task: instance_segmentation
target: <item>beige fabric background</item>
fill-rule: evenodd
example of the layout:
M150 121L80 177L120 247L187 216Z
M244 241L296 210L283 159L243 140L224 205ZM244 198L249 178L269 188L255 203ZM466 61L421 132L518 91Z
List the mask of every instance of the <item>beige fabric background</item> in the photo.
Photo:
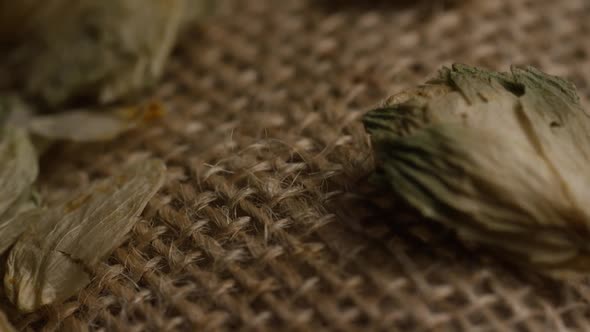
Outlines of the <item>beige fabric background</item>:
M567 77L577 84L584 98L589 95L590 61L590 2L584 0L418 1L225 0L217 16L184 34L164 79L154 96L165 101L171 113L156 125L136 131L108 144L62 145L52 150L44 161L42 188L46 197L58 197L87 182L115 171L126 160L145 153L165 158L170 170L166 187L151 201L127 243L95 269L93 283L73 300L21 317L7 303L3 307L17 327L30 330L185 331L229 330L436 331L590 331L589 303L590 293L587 284L566 285L506 266L482 250L461 245L451 234L394 201L387 192L365 184L372 167L368 142L359 120L363 113L392 93L425 81L442 65L460 62L507 71L509 64L533 64L550 73Z

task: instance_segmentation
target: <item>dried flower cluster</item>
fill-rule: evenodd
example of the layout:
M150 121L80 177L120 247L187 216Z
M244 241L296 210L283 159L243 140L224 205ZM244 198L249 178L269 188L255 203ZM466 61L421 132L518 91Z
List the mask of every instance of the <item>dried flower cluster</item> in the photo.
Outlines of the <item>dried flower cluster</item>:
M389 184L393 190L425 215L450 227L465 241L488 246L513 262L558 277L577 276L590 270L590 205L590 176L586 169L590 159L590 117L581 107L573 84L530 67L512 69L511 73L500 73L459 65L440 70L439 77L415 89L391 97L383 106L366 114L364 124L371 138L379 168L379 178Z
M14 70L10 75L19 78L10 83L9 91L0 91L0 254L8 252L4 280L5 294L22 312L31 312L45 305L65 300L76 293L90 281L89 271L123 241L147 203L163 184L166 172L165 164L159 159L147 159L128 164L117 174L80 189L72 198L56 205L45 206L34 188L39 171L39 157L51 143L60 140L79 142L110 140L131 129L163 114L160 103L134 101L136 94L154 83L159 77L181 27L206 13L214 0L78 0L22 1L0 0L0 61ZM0 330L11 330L11 326L0 311ZM85 108L71 106L86 103Z

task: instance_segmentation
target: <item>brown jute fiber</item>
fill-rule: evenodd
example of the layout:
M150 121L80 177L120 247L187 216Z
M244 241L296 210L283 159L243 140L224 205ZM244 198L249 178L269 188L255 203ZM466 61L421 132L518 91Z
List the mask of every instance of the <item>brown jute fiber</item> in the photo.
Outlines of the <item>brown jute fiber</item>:
M3 308L17 328L33 330L178 331L281 330L346 331L590 331L590 289L586 283L569 284L552 281L502 263L487 251L458 243L453 234L418 216L384 190L367 184L366 178L373 167L367 138L359 120L363 113L391 94L425 81L442 65L458 62L506 71L510 64L532 64L547 72L574 80L583 98L590 94L590 2L585 0L417 1L226 0L220 3L219 14L184 34L155 96L165 102L171 112L159 122L104 145L59 145L45 157L41 192L55 200L80 185L116 171L127 159L146 154L165 158L170 170L166 186L149 204L126 244L94 270L93 283L70 301L22 317L5 302Z

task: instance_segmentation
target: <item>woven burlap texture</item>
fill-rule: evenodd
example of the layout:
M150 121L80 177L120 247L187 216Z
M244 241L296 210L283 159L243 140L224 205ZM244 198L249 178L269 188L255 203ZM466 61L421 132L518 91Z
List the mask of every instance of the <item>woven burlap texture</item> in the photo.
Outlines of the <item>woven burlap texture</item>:
M106 144L63 144L53 149L43 161L42 192L45 197L61 197L92 180L115 172L128 159L150 154L165 159L170 169L166 185L147 207L126 243L95 269L92 283L73 299L28 315L20 315L6 303L3 307L17 328L34 330L181 331L235 330L432 331L590 331L589 290L585 284L567 284L549 280L504 264L484 250L459 243L451 232L419 217L384 190L367 184L367 176L373 168L368 139L360 123L361 115L389 95L425 81L441 66L458 62L506 71L510 64L532 64L552 74L573 79L584 98L590 93L590 42L590 2L585 0L417 1L221 0L218 14L183 35L154 98L162 100L171 111L161 121Z

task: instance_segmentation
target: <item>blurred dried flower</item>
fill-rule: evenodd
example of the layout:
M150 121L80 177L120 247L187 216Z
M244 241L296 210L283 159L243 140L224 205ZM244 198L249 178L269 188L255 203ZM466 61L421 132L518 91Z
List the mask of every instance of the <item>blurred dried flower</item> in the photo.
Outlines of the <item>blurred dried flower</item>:
M0 20L0 37L4 35L21 41L11 55L19 64L22 71L20 84L29 95L40 98L51 107L57 108L73 100L85 98L102 103L117 101L153 84L162 74L164 65L182 25L200 16L214 2L210 0L108 0L101 1L77 0L73 2L62 0L51 0L35 7L28 1L20 2L0 0L0 10L23 17L25 28L7 18L4 22ZM25 38L21 36L22 29L28 32Z
M530 67L524 68L513 67L511 73L501 73L455 64L451 69L443 68L438 77L425 85L392 97L380 108L367 113L363 123L370 134L380 172L380 179L390 184L394 191L427 216L456 230L459 237L466 241L489 246L520 265L529 266L554 276L575 276L590 269L590 205L590 176L586 173L590 160L590 117L582 110L573 84Z

